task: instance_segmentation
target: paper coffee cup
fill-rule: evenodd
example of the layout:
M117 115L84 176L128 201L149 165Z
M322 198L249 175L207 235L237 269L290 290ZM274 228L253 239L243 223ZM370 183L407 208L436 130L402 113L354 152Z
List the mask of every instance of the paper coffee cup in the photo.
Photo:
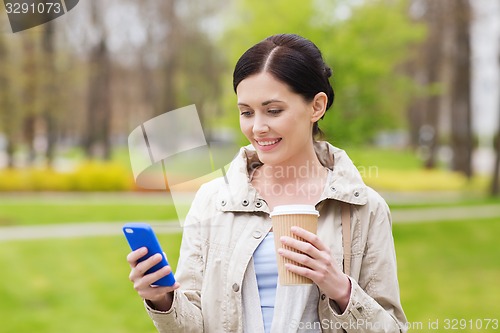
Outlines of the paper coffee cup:
M278 267L279 283L283 285L313 284L313 282L309 279L289 271L285 267L285 263L291 263L299 266L303 266L301 264L285 258L278 254L277 250L282 247L285 249L297 252L301 252L281 244L280 237L283 236L288 236L305 242L305 240L291 233L291 226L297 226L316 234L319 212L311 205L283 205L281 206L276 206L270 215L272 219L272 223L274 235L276 254Z

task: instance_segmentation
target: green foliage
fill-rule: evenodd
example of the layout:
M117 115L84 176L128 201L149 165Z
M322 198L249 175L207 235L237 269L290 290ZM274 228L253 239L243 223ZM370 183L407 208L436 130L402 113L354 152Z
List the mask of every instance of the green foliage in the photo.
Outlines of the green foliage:
M406 12L406 1L394 1L378 0L366 1L356 7L345 1L284 1L260 2L240 0L235 7L233 16L234 20L229 22L230 29L220 43L230 55L231 71L240 55L251 46L268 36L277 33L296 33L312 40L322 51L326 61L333 69L334 75L332 81L336 95L334 106L320 123L328 139L338 143L352 142L361 143L369 141L377 131L402 125L406 108L410 95L416 91L417 87L409 78L398 72L398 68L409 56L410 46L424 38L424 28L411 22ZM224 124L237 128L238 117L236 111L234 93L228 89L225 91L224 108L228 110ZM351 10L351 15L346 18L340 18L335 14L342 8ZM227 72L227 83L231 77Z
M329 29L330 33L324 33L317 43L322 50L327 63L331 65L334 73L333 82L336 98L331 115L327 115L320 126L334 142L343 142L360 143L369 141L377 131L402 126L410 96L416 91L417 87L409 78L397 70L409 55L410 46L425 37L423 28L411 23L406 13L405 3L401 1L367 1L365 5L353 8L352 15L348 20L333 24Z
M67 173L63 173L48 169L10 169L0 170L0 191L107 191L115 191L130 190L134 188L134 182L129 170L119 164L102 162L87 162L78 166L74 171Z

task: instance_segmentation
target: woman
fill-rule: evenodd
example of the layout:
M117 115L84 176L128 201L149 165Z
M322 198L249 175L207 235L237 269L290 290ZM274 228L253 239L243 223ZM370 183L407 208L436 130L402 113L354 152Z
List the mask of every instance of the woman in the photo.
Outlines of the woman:
M148 275L143 273L160 260L159 255L138 264L137 260L147 252L144 248L129 254L127 259L131 266L130 278L139 295L145 299L146 309L160 332L401 332L406 331L406 319L400 303L390 214L387 205L379 195L364 184L357 170L344 151L314 139L320 132L317 123L333 103L334 94L329 81L331 70L324 62L320 52L312 42L297 35L283 34L269 37L246 51L238 61L234 70L233 83L238 100L241 130L251 144L243 148L231 164L225 178L217 179L202 186L198 192L186 220L176 278L178 282L172 287L149 287L153 282L171 271L169 267ZM275 206L285 204L313 204L320 213L317 236L295 226L291 231L307 241L300 241L282 236L281 242L302 252L296 253L280 249L279 254L304 265L288 265L287 269L312 280L313 285L283 286L277 283L277 273L270 213ZM350 208L351 241L350 274L342 272L343 260L341 206Z

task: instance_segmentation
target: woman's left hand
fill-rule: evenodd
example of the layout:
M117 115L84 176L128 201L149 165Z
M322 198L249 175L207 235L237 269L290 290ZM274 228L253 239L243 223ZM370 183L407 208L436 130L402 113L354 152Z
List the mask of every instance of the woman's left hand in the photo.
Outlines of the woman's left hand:
M318 236L302 228L295 226L291 228L292 233L306 241L302 241L286 236L282 236L280 240L282 244L300 251L299 253L282 248L277 251L283 257L303 265L304 267L288 263L285 265L287 270L310 279L319 287L326 296L335 301L343 312L347 306L350 297L351 285L349 278L342 272L334 261L329 248L320 240Z

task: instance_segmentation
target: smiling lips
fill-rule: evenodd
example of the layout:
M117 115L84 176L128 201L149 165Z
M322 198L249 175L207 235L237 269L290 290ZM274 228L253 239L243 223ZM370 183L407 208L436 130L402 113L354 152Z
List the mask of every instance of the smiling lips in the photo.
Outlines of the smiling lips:
M259 140L255 140L259 147L261 151L268 151L272 149L277 146L280 141L281 143L282 138L277 138L279 139L273 139Z

